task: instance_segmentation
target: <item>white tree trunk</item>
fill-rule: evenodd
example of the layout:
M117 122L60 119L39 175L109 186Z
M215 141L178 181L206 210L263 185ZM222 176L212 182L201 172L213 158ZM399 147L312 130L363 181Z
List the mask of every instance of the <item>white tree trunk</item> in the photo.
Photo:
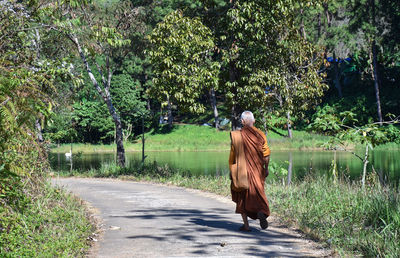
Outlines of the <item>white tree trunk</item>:
M109 68L109 63L107 58L108 75L107 80L103 77L103 75L99 69L102 76L104 87L104 92L98 83L91 69L84 53L81 47L77 37L73 35L68 35L73 42L77 48L79 54L84 65L88 75L93 85L96 89L107 105L109 111L114 121L116 129L117 158L118 165L125 168L125 152L123 144L123 137L122 124L119 116L114 108L109 90L111 81L112 74Z

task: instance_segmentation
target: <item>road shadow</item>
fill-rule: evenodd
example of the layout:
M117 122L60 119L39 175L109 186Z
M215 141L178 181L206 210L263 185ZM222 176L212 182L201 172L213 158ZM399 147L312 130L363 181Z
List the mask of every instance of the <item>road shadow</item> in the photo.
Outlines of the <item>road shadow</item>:
M233 216L237 216L227 209L215 209L211 210L191 209L158 208L149 210L145 209L131 210L134 215L120 216L112 216L130 219L144 220L181 221L176 225L164 225L159 228L162 233L156 235L148 234L133 235L126 237L130 239L152 239L156 241L183 241L190 241L193 247L192 255L211 255L210 250L214 251L218 248L229 248L229 245L235 245L235 248L240 248L246 255L254 257L306 257L305 253L299 252L296 241L298 237L272 229L263 230L259 229L258 223L252 223L252 232L243 232L238 230L242 224L234 221ZM279 251L267 251L272 249L276 250L278 246Z

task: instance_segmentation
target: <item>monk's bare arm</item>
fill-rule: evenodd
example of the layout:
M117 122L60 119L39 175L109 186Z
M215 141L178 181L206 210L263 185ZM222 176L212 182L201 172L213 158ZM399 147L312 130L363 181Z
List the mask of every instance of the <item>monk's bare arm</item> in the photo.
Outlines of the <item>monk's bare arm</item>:
M265 176L266 178L269 174L269 171L268 167L270 159L270 155L266 156L264 156L264 162Z

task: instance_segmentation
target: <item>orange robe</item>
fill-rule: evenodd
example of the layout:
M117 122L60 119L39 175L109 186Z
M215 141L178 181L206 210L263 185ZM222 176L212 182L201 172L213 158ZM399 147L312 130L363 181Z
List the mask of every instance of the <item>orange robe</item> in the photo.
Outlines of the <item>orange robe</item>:
M246 213L249 218L257 219L257 214L260 210L268 217L270 214L269 204L264 189L265 178L264 157L269 156L270 152L265 134L260 130L255 127L249 127L245 126L241 131L241 133L243 140L246 165L248 176L249 189L239 192L237 192L231 189L232 199L236 204L236 213ZM232 144L229 160L229 165L236 164L234 147Z

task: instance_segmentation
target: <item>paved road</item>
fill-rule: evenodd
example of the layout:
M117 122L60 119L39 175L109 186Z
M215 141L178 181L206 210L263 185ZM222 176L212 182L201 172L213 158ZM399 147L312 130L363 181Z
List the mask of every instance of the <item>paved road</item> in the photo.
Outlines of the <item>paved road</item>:
M104 179L89 179L67 178L65 179L53 179L53 183L61 185L88 202L97 209L104 233L90 254L93 257L277 257L307 257L312 256L319 257L327 255L327 250L319 249L316 243L303 239L296 233L284 227L279 227L272 217L268 230L261 230L257 221L251 221L252 232L241 232L237 230L241 225L240 215L234 213L234 204L226 198L198 191L175 187L144 183Z

